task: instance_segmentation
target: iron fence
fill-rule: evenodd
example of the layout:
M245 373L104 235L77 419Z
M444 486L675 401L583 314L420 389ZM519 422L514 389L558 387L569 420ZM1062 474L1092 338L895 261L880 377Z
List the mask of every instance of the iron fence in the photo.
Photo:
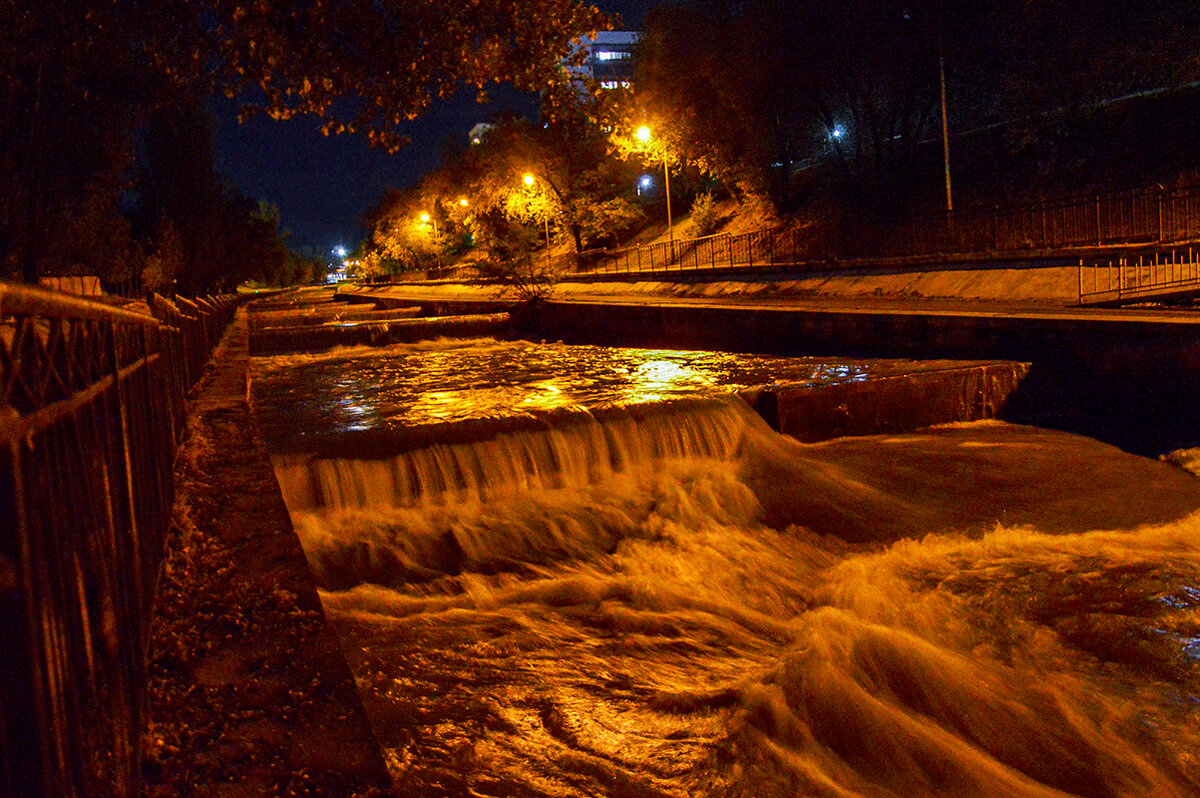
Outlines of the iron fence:
M1159 299L1169 294L1179 295L1200 293L1200 248L1193 246L1178 246L1123 253L1115 257L1079 261L1079 300L1081 304L1097 304Z
M186 391L199 376L198 359L210 349L234 310L234 299L155 301L155 317L44 290L0 283L0 519L0 635L6 650L0 661L0 794L16 796L137 796L139 780L139 737L144 718L145 659L151 603L173 499L173 455L183 435Z
M1036 254L1084 249L1188 242L1200 239L1200 184L1169 188L1159 186L1073 196L1015 206L978 207L914 218L876 222L860 220L841 228L820 225L662 242L593 254L580 270L603 273L626 273L721 268L779 268L790 271L858 267L864 259L951 259L957 256L1027 257Z

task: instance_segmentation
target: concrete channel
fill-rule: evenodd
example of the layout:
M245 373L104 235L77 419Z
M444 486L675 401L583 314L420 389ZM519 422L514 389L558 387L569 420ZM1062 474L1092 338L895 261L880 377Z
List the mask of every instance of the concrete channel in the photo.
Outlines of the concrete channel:
M648 295L566 296L514 309L514 323L520 334L535 340L795 355L1029 363L1028 372L1003 409L1006 420L1085 434L1137 454L1154 455L1200 443L1200 314L1190 310L1104 309L996 302L951 303L930 300L795 298L776 300ZM446 292L411 286L404 289L349 293L347 299L388 307L420 304L422 314L483 313L510 307L491 299L448 296Z

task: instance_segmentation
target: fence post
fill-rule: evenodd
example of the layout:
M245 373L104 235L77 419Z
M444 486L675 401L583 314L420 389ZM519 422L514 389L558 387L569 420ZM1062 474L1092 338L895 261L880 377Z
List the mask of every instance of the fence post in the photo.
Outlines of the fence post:
M1163 187L1159 185L1158 191L1154 192L1154 197L1158 210L1158 234L1154 240L1157 244L1162 244L1163 240Z

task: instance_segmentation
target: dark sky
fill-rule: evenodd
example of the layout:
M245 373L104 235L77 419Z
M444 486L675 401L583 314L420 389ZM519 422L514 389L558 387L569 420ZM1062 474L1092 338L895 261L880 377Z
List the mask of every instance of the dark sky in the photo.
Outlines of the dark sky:
M341 244L351 249L365 237L360 220L387 188L402 188L414 183L438 165L441 142L449 135L465 135L472 126L500 110L513 108L528 116L537 110L534 96L501 86L489 88L490 103L477 105L472 91L436 105L404 130L413 142L394 155L368 146L364 136L321 136L315 118L275 121L260 115L240 125L236 121L237 102L221 99L213 101L217 117L216 146L217 169L253 200L265 199L279 206L282 226L291 232L289 243L294 249L308 246L325 255ZM621 14L624 29L639 28L644 13L656 0L601 0L597 4L603 11Z

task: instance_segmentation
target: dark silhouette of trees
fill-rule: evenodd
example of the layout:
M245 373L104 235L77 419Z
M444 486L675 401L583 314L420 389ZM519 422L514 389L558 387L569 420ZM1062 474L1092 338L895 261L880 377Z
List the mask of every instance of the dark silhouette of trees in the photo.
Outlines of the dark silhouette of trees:
M923 191L936 198L941 182L939 67L944 62L951 132L1002 126L1015 148L1044 125L1045 116L1069 112L1122 95L1192 81L1200 77L1199 5L1157 0L1135 3L1128 0L1003 0L994 4L954 0L694 0L664 5L650 14L638 59L638 104L654 126L690 162L747 196L768 197L782 209L799 199L796 174L836 174L838 191L856 207L882 211L903 206Z
M358 132L391 149L403 143L395 124L419 114L432 100L464 87L508 80L525 87L542 87L560 75L559 60L571 51L571 38L604 23L595 9L570 0L481 0L465 3L433 3L420 0L261 0L252 4L219 0L78 0L70 3L39 0L0 0L0 179L0 273L32 280L47 264L54 240L85 209L105 212L92 223L116 224L119 199L137 152L135 133L180 104L219 90L231 96L250 86L262 92L256 109L281 119L306 112L321 116L326 133ZM181 240L191 235L180 225Z

